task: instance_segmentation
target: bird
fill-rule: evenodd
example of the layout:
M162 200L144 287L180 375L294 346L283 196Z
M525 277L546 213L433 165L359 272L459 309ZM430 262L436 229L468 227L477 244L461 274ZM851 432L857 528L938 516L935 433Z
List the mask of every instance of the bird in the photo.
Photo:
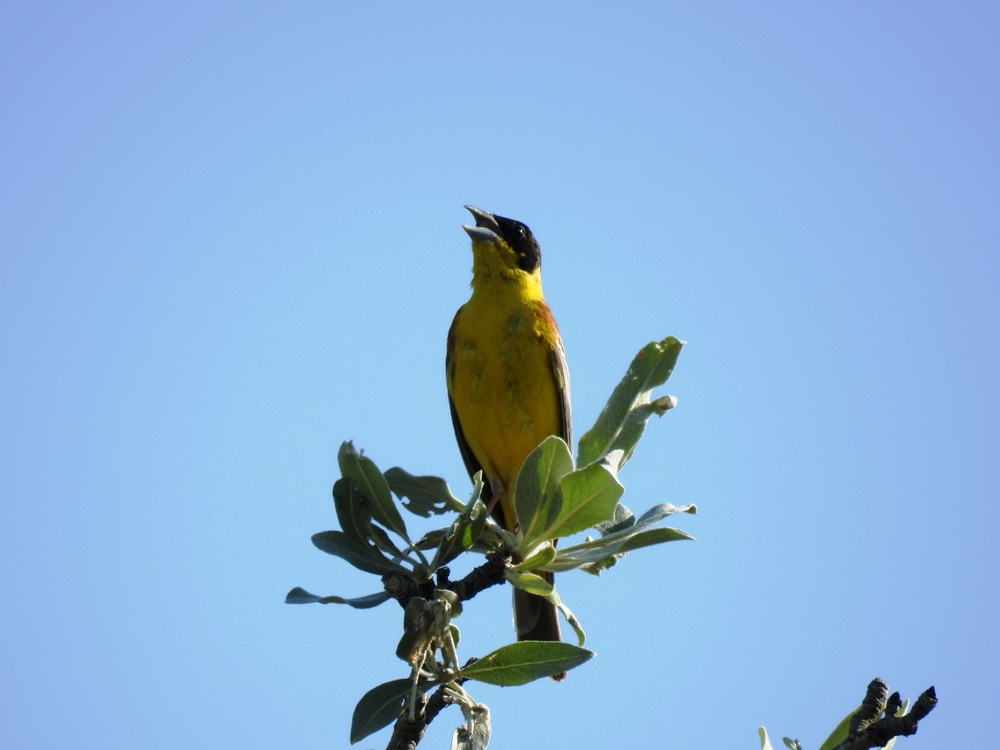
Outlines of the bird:
M513 485L526 456L546 438L555 434L571 445L570 379L560 331L542 293L540 245L524 223L469 206L465 206L475 219L475 226L462 226L472 241L473 263L470 299L455 314L447 338L446 379L452 420L460 452L470 477L482 470L484 485L482 496L493 518L504 528L516 532L518 522L513 503ZM518 641L560 641L561 637L557 608L543 597L514 588L514 623ZM552 573L540 573L551 583Z

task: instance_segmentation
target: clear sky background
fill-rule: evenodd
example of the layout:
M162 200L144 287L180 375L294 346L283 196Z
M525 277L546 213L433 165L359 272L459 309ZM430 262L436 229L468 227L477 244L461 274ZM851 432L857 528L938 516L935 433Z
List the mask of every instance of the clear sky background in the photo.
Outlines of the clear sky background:
M630 508L697 502L701 514L677 522L699 540L636 552L600 579L568 573L558 583L598 656L563 683L473 690L492 710L496 748L606 747L757 748L757 725L816 747L877 675L911 699L933 683L942 703L904 748L986 747L996 743L1000 457L997 388L1000 310L1000 6L990 2L652 3L55 3L8 0L0 8L0 628L0 745L7 748L345 748L353 704L372 685L407 674L393 654L402 618L394 604L367 611L282 604L290 587L354 596L374 591L374 580L311 546L310 534L336 526L330 494L339 442L351 438L382 466L444 476L461 497L470 490L452 433L443 378L445 333L471 279L466 202L528 223L543 247L545 288L569 352L577 437L591 424L635 351L670 334L688 341L667 389L680 406L651 427L622 478ZM461 618L464 658L511 641L508 589L477 598ZM460 716L453 708L439 718L421 747L444 748ZM385 733L361 747L385 747Z

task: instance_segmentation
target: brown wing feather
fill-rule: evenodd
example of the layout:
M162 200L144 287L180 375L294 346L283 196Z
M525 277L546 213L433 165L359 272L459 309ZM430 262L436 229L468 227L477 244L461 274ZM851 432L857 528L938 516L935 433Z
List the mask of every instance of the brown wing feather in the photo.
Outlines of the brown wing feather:
M571 419L571 405L569 372L564 349L561 337L557 334L554 347L550 356L553 373L557 380L560 403L560 436L569 446L571 453L573 452Z

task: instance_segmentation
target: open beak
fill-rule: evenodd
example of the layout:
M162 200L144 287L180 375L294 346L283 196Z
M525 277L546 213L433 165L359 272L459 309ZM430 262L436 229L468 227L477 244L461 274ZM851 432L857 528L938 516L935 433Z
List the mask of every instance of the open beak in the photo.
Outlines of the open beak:
M499 226L493 215L487 212L466 204L465 208L474 216L476 222L476 226L472 227L464 225L462 227L469 235L473 241L485 241L492 242L497 239L499 231Z

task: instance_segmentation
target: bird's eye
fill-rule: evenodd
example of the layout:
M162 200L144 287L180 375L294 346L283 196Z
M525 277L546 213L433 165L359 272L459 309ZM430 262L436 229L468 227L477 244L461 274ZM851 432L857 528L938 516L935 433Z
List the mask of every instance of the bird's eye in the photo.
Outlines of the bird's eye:
M522 238L526 237L525 236L525 229L524 227L519 225L516 229L517 235Z

